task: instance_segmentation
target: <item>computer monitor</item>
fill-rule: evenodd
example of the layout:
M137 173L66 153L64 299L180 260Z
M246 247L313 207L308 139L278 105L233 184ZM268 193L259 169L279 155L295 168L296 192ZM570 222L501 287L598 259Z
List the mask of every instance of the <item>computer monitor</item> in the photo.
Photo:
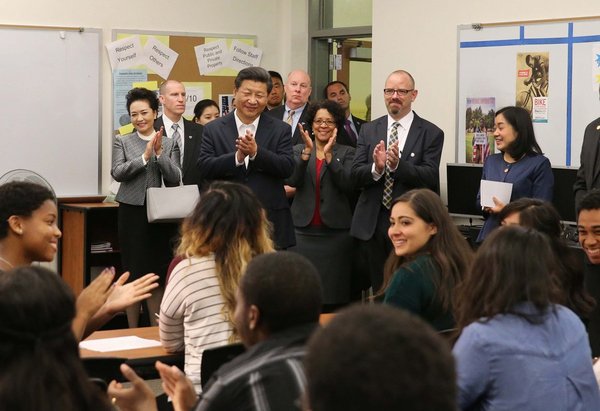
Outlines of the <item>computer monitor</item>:
M479 191L482 172L482 165L478 164L458 163L449 163L447 166L447 181L448 209L449 213L460 216L471 217L482 217L482 211L480 207L477 207L477 195Z
M559 213L562 221L571 224L576 224L575 207L575 200L573 190L573 186L575 182L578 168L568 167L552 167L554 178L554 191L552 203Z

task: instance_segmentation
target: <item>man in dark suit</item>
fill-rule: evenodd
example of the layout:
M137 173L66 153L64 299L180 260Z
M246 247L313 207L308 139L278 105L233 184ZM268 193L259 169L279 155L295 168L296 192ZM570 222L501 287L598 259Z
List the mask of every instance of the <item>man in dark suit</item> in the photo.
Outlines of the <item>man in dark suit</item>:
M182 116L185 110L186 96L185 86L180 82L176 80L167 80L160 86L159 93L159 99L163 108L163 114L154 121L154 128L157 130L164 126L164 135L170 138L177 137L177 141L181 156L180 161L183 177L183 183L187 185L197 184L199 188L202 182L199 171L197 167L197 163L203 130L202 126L187 120Z
M582 198L591 190L595 188L600 188L600 118L598 118L586 126L580 157L580 165L574 185L575 203L577 209Z
M310 125L306 123L307 104L312 91L311 80L307 72L303 70L293 70L288 76L284 86L285 96L285 105L280 106L268 111L269 115L284 121L291 125L292 129L292 146L299 144L303 141L297 124L302 124L305 130L309 129Z
M356 117L351 114L350 107L351 96L347 86L344 82L337 80L329 83L324 87L323 96L326 99L337 102L345 111L345 122L344 127L339 130L336 138L337 144L348 145L354 147L356 147L357 140L361 127L365 122L365 120Z
M263 113L272 84L270 75L263 68L251 67L240 71L235 80L234 96L236 103L235 111L206 125L201 145L198 163L202 177L211 180L229 180L248 185L261 201L274 228L274 241L277 249L285 249L295 244L294 226L292 220L289 204L284 191L283 181L293 173L295 163L292 155L291 132L290 125Z
M389 225L390 207L391 200L414 188L428 188L439 193L439 167L444 137L443 131L432 123L420 117L412 111L412 105L418 94L413 77L405 70L398 70L391 73L385 82L384 97L388 114L362 126L358 140L356 154L352 168L352 175L355 183L363 189L354 213L351 228L351 235L359 239L361 252L367 263L373 291L377 292L382 285L383 277L383 265L391 249L391 243L387 235Z

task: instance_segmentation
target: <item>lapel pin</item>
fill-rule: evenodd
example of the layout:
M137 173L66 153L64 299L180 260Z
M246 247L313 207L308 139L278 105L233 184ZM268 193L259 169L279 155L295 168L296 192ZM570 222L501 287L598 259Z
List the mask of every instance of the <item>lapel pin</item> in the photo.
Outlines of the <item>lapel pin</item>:
M600 130L600 125L599 125L595 128L598 130Z
M410 154L410 157L415 157L415 153L414 152Z

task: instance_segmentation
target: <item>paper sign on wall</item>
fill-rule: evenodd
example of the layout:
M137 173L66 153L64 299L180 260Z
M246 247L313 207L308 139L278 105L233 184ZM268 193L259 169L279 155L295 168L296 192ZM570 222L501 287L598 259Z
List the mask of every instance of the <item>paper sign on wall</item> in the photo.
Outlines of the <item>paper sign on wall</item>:
M221 69L227 67L228 57L229 53L227 47L225 39L207 43L194 47L199 70L202 75L206 75Z
M232 69L241 70L248 67L260 66L262 54L262 50L244 43L238 40L233 40L231 46L231 59L229 65Z
M140 65L143 57L143 49L142 49L139 36L132 36L106 44L106 46L112 70L124 69Z
M203 99L204 99L204 90L199 88L186 88L186 106L184 114L185 118L194 116L194 109L197 103Z
M144 59L143 63L147 65L148 68L152 70L163 78L167 79L177 59L179 54L164 44L152 37L149 37L144 48Z

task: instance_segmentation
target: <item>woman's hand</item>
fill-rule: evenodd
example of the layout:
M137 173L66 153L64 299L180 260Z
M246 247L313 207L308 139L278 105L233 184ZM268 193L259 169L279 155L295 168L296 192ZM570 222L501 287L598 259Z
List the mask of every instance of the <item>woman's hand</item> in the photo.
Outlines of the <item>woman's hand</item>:
M493 196L492 198L494 203L494 207L484 207L484 211L491 214L496 214L502 211L502 210L505 206L506 205L497 198L498 197Z
M151 297L151 291L159 286L158 282L159 276L153 273L150 273L130 283L126 283L129 277L129 272L124 272L115 283L113 288L103 308L109 315L113 315L124 310L131 305Z
M153 148L153 150L157 157L161 155L163 150L162 143L163 127L161 127L159 131L156 132L152 140L151 140Z
M305 145L305 148L303 149L303 153L311 155L309 154L313 151L314 144L308 132L303 128L302 124L298 123L298 126L300 130L301 135Z
M332 149L336 142L337 132L337 128L335 128L332 134L332 135L325 146L324 145L323 151L327 164L329 164L332 160Z

